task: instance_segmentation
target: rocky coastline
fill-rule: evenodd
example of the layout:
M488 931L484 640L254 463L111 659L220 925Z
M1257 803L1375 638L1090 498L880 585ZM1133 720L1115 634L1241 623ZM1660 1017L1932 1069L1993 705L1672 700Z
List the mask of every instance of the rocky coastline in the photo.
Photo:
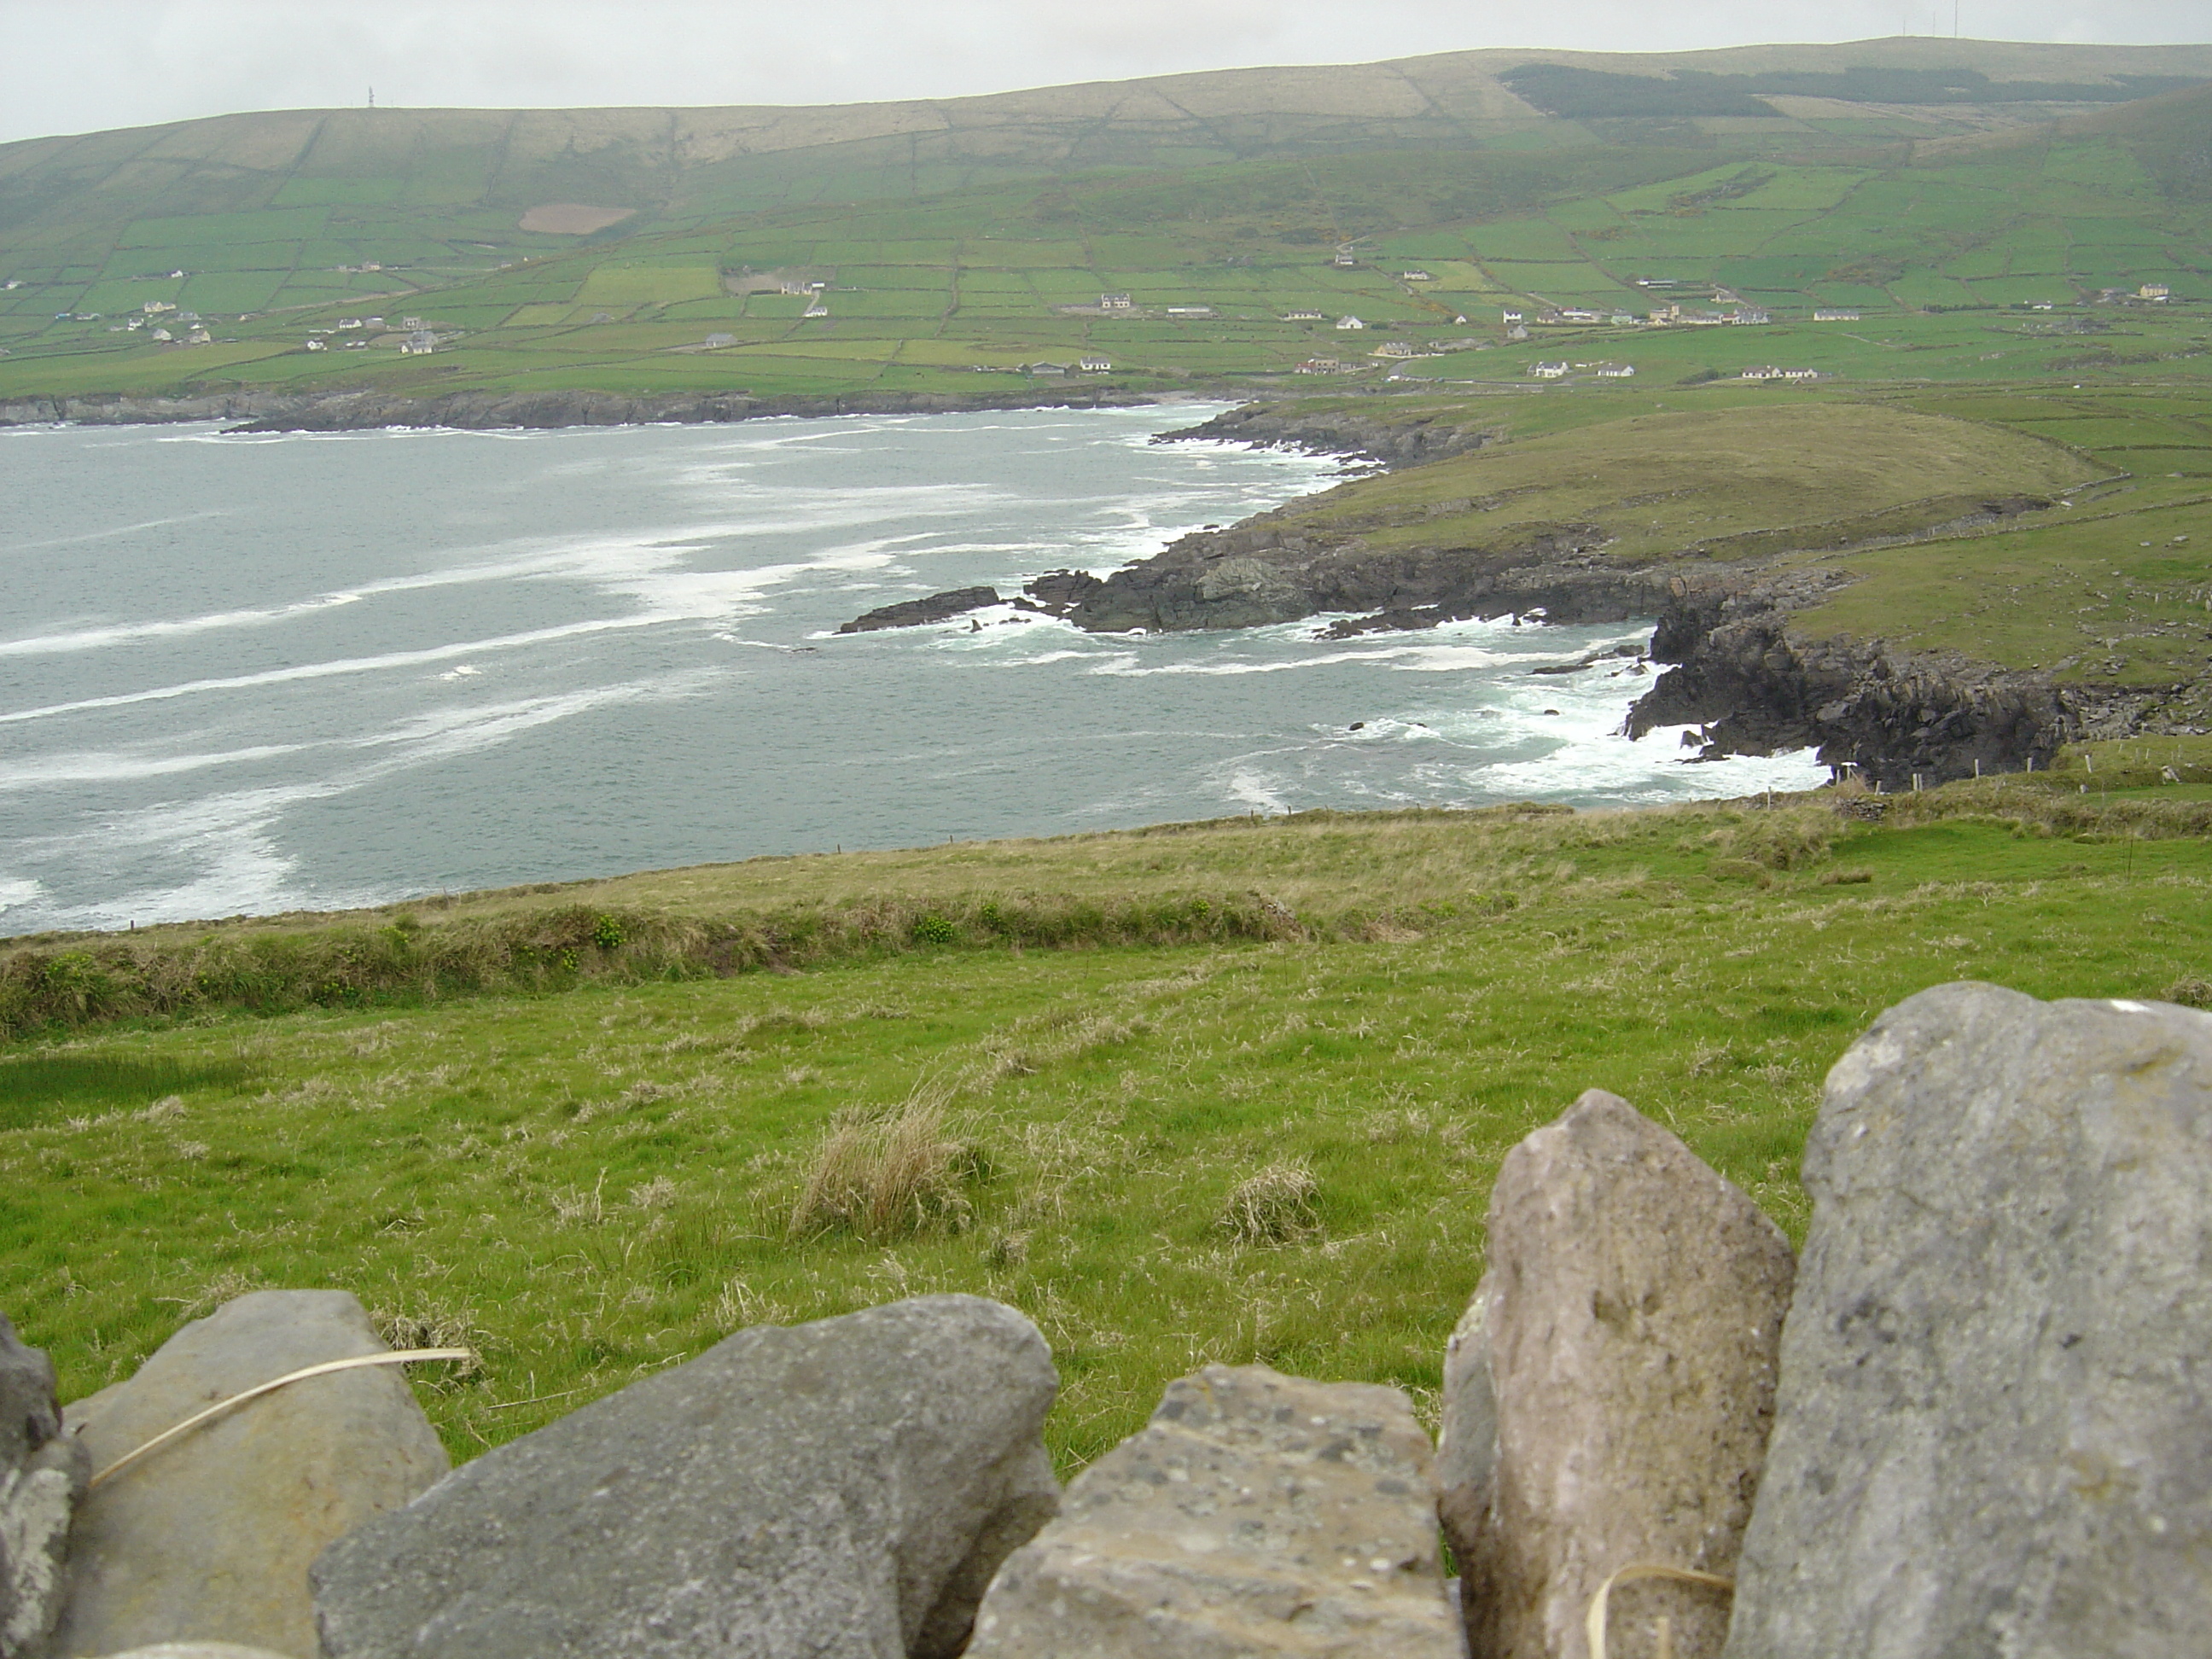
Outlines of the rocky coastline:
M252 433L326 432L402 428L446 428L465 430L525 429L644 424L711 424L779 416L813 418L867 414L931 414L1037 407L1103 408L1139 406L1164 401L1158 394L1102 386L1067 386L975 395L890 392L757 398L743 392L630 395L578 390L463 391L431 397L411 397L366 389L292 393L239 392L178 397L52 396L0 401L0 427L70 423L99 425L236 422L234 430Z
M2175 726L2157 710L2168 693L2059 684L2048 672L2009 670L1953 653L1914 652L1881 640L1813 637L1790 621L1851 579L1832 567L1777 570L1768 558L1626 565L1605 554L1606 534L1597 525L1558 524L1487 546L1452 543L1376 550L1355 532L1317 533L1295 505L1192 535L1103 578L1068 569L1034 579L1012 603L1097 633L1259 627L1335 614L1324 635L1334 639L1508 616L1559 623L1653 623L1650 661L1664 669L1632 710L1626 730L1634 738L1664 726L1688 726L1700 761L1814 748L1823 763L1885 789L1908 789L1979 775L2045 769L2063 744ZM1495 434L1462 416L1395 422L1332 410L1312 415L1251 404L1162 438L1212 440L1334 454L1392 470L1481 448ZM967 608L936 595L878 611L848 628L918 625L951 619ZM2008 498L1943 529L2002 524L2051 503Z

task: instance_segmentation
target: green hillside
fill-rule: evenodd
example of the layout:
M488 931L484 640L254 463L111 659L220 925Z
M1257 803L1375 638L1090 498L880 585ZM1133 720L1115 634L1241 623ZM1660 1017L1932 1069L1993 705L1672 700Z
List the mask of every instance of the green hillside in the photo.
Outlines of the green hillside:
M0 397L362 385L403 392L543 386L624 390L1020 389L1016 366L1092 355L1139 385L1281 372L1313 356L1367 362L1380 341L1328 326L1350 313L1421 353L1419 374L1516 379L1537 345L1478 360L1508 307L1644 315L1656 301L1705 305L1715 285L1779 315L1828 306L1915 319L1897 337L1869 344L1827 332L1786 343L1808 366L1883 378L1949 377L1991 357L1980 334L1924 327L1921 315L2067 304L2150 283L2207 299L2205 91L2137 95L2212 74L2212 49L2028 47L1917 40L1656 57L1483 52L1345 68L1229 72L919 104L789 109L522 112L363 110L254 114L0 148ZM1691 326L1620 337L1640 372L1714 366L1784 346L1751 330L1726 342ZM366 353L308 352L309 331L374 316ZM403 312L442 337L430 360L399 356ZM148 303L196 314L156 343ZM1128 312L1088 316L1103 293L1129 294ZM783 286L820 282L821 316Z

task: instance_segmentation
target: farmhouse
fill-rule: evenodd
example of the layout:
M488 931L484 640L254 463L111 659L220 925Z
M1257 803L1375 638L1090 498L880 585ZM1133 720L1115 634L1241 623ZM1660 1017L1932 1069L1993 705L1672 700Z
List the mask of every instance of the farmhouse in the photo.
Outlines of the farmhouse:
M402 355L432 355L435 346L435 336L426 329L416 329L410 333L398 347Z
M1349 314L1339 319L1334 325L1335 328L1340 331L1358 331L1364 330L1368 326L1364 321L1357 316Z
M715 349L731 346L736 343L735 334L728 332L711 332L705 337L703 343L706 348Z
M1285 322L1316 322L1324 320L1324 314L1319 311L1301 309L1290 311L1281 315L1280 319Z
M817 297L812 300L802 313L802 319L814 319L828 317L830 313L829 309L823 301Z
M1354 268L1358 263L1355 254L1349 248L1339 248L1333 258L1333 265L1338 268Z
M1335 374L1341 371L1343 366L1340 361L1334 358L1315 357L1304 361L1296 366L1293 372L1301 374Z
M1401 341L1388 341L1369 354L1374 357L1402 360L1413 358L1422 355L1416 347L1409 343Z
M1595 373L1598 378L1620 380L1634 377L1636 371L1632 365L1602 364L1596 367Z
M1165 314L1170 317L1196 318L1211 317L1216 314L1214 308L1209 306L1171 306L1164 308Z
M1079 362L1079 371L1085 373L1105 373L1112 371L1113 364L1110 359L1096 356L1083 356Z
M1409 283L1427 283L1434 280L1430 273L1424 270L1413 269L1401 271L1400 280Z
M1581 308L1565 308L1558 313L1559 320L1564 323L1595 324L1602 320L1600 313Z
M1127 293L1102 293L1097 307L1103 311L1129 311L1134 309L1132 296Z
M2170 299L2171 290L2167 284L2147 283L2139 287L2136 296L2144 301L2154 302L2165 302Z
M1544 380L1556 380L1564 378L1569 372L1570 365L1564 362L1540 362L1532 366L1531 374L1535 378Z
M1771 319L1769 313L1764 309L1746 307L1740 309L1735 313L1730 320L1738 325L1761 325L1770 324Z
M1855 309L1835 307L1816 307L1812 313L1812 319L1816 322L1854 322L1861 320L1861 313Z

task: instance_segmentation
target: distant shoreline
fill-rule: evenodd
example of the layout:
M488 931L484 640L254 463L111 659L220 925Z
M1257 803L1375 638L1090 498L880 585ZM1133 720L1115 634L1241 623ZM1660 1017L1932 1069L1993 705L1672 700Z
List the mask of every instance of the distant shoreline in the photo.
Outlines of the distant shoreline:
M233 422L232 430L248 433L328 432L394 428L477 430L537 429L660 424L720 424L763 418L957 413L1035 408L1105 409L1202 401L1245 401L1248 393L1225 391L1212 398L1199 391L1144 392L1078 386L962 396L937 392L867 392L757 398L743 392L629 395L587 391L460 392L434 398L409 398L363 390L297 394L243 392L198 397L60 396L0 400L0 428L55 425L141 425Z

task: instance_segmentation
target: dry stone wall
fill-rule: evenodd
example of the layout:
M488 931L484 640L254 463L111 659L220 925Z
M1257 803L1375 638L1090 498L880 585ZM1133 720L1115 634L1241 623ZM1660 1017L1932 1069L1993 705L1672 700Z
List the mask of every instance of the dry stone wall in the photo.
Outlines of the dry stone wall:
M2212 1014L2136 1002L2048 1002L1971 984L1928 991L1887 1012L1834 1068L1805 1159L1814 1215L1802 1263L1751 1201L1624 1100L1595 1091L1508 1155L1492 1199L1487 1271L1449 1346L1441 1449L1434 1455L1399 1390L1215 1365L1170 1384L1148 1425L1058 1492L1038 1435L1056 1382L1042 1338L1017 1310L970 1296L929 1296L793 1328L753 1328L436 1480L444 1455L392 1371L354 1373L384 1391L339 1398L322 1379L239 1409L78 1499L86 1470L214 1401L311 1360L375 1349L359 1306L341 1292L258 1292L185 1328L131 1380L55 1416L52 1370L0 1321L0 1659L129 1653L129 1659L1595 1659L1594 1613L1605 1611L1603 1659L2172 1659L2212 1647ZM1719 1585L1620 1577L1645 1565L1702 1573ZM1440 1517L1463 1576L1443 1578ZM68 1595L51 1638L59 1565Z

